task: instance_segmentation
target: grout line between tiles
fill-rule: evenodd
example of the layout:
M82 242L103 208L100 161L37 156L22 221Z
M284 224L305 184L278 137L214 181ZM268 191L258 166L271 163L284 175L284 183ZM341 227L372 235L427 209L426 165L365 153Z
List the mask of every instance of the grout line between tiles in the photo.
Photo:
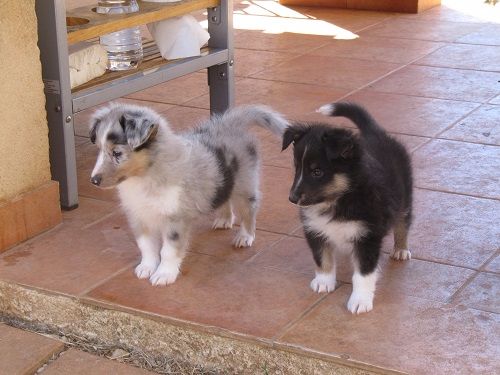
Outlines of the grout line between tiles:
M133 260L135 261L130 261L127 265L112 273L106 277L97 282L84 290L77 295L78 299L83 297L90 292L95 289L102 285L116 276L129 269L133 264L137 263L137 260ZM105 250L109 249L108 247L107 249L103 249Z
M469 286L472 282L480 273L481 272L477 271L466 280L452 295L450 295L446 301L446 303L451 304L462 291L463 290Z
M493 255L482 264L479 268L480 271L483 272L490 272L490 273L493 271L487 271L486 268L499 254L500 256L500 250L497 250ZM493 272L493 273L497 273L495 272Z
M326 293L322 296L321 296L313 303L301 313L300 312L299 316L289 322L276 333L271 339L273 343L274 343L281 338L292 328L300 321L308 315L311 311L328 297L331 293ZM332 293L332 295L335 291L343 285L343 283L339 283L339 284Z
M463 193L432 188L425 187L421 186L416 186L415 184L414 188L420 189L422 190L438 192L442 193L451 194L467 197L471 197L473 198L489 200L494 201L500 201L500 198L486 197L467 193Z

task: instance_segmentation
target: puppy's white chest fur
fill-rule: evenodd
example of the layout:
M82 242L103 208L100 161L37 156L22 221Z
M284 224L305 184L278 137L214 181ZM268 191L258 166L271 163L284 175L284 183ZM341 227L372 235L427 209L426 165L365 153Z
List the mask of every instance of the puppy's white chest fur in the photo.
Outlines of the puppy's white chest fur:
M322 207L310 207L303 210L304 218L304 226L309 230L317 233L326 237L336 250L343 252L351 252L353 248L353 242L364 236L368 231L366 227L362 221L346 221L332 220L330 214L321 214L324 208Z
M122 204L126 210L132 213L142 221L152 224L158 224L159 217L169 216L177 213L180 207L181 187L177 185L169 186L155 187L141 179L137 178L131 178L119 185L119 193Z

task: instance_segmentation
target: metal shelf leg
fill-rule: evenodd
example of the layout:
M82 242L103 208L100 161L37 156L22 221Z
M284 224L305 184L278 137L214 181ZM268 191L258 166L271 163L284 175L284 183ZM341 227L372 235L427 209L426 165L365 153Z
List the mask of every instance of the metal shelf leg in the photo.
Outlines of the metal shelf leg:
M210 97L210 109L212 114L222 112L234 105L234 60L233 37L233 4L232 0L222 0L220 7L208 9L208 30L210 34L209 46L217 48L227 48L229 52L228 62L226 63L208 68L208 77Z
M72 105L69 75L65 4L64 0L36 0L35 5L38 22L39 47L42 64L42 74L45 86L47 119L49 128L50 161L52 178L59 181L61 206L65 209L72 209L78 207L77 177Z

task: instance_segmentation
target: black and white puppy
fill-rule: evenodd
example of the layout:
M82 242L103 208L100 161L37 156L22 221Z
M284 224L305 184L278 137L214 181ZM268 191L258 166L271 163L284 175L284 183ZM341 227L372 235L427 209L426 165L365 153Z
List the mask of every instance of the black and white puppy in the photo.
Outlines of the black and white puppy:
M329 292L335 289L336 279L335 252L351 253L354 271L352 279L353 287L347 306L352 313L362 313L372 310L377 276L378 263L383 239L390 229L394 228L394 249L390 257L399 260L410 259L411 255L407 245L407 236L412 216L412 175L410 158L405 148L382 129L365 109L353 103L340 102L323 106L317 111L325 115L346 117L355 123L360 131L359 135L345 129L335 128L322 123L304 124L295 124L287 128L283 136L283 151L293 142L294 150L295 175L289 198L291 202L300 206L300 214L306 238L311 249L317 266L316 275L310 286L315 292Z

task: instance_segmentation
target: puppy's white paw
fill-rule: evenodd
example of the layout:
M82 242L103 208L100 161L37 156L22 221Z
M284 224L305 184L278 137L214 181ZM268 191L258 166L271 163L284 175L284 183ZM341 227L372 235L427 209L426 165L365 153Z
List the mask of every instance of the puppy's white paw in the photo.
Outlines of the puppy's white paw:
M153 286L163 286L171 284L175 282L180 272L177 267L159 267L150 278L150 281Z
M255 234L250 234L244 230L240 230L235 237L233 241L233 245L238 248L245 247L251 247L255 239Z
M212 229L231 229L233 225L234 219L234 217L229 218L223 217L219 217L214 220L212 227Z
M350 297L347 304L348 309L351 313L356 314L365 313L371 311L373 308L373 302L374 294L370 292L353 292Z
M324 292L328 293L333 291L335 290L336 280L335 276L334 276L330 274L317 274L315 278L311 281L310 286L312 290L318 293L322 293Z
M406 249L394 249L390 257L395 260L410 260L411 258L411 254L410 250Z
M322 114L326 116L330 116L332 113L335 107L335 105L333 104L325 104L315 111Z
M147 262L141 261L141 263L140 264L136 266L135 271L136 276L140 279L144 279L148 278L154 273L157 268L158 264L155 262Z

